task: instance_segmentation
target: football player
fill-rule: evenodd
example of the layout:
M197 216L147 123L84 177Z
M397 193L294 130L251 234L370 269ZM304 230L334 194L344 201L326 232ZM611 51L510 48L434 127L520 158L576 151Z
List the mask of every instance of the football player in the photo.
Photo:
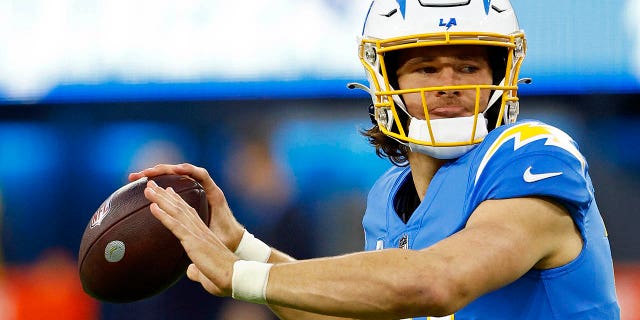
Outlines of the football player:
M598 210L586 161L573 140L561 130L538 121L516 121L519 109L518 86L520 68L526 53L526 38L519 26L513 8L507 0L375 0L367 14L358 51L370 85L353 85L371 93L373 127L365 133L378 154L389 158L394 165L380 177L371 190L363 220L366 251L341 256L298 261L256 239L234 219L222 193L204 169L188 165L161 165L129 175L131 180L166 173L186 174L201 182L206 189L213 217L208 229L173 190L165 190L150 182L144 193L153 203L151 212L179 238L193 262L186 273L212 294L269 305L281 319L329 319L333 317L367 319L438 318L455 319L619 319L620 313L615 291L612 260L605 226Z

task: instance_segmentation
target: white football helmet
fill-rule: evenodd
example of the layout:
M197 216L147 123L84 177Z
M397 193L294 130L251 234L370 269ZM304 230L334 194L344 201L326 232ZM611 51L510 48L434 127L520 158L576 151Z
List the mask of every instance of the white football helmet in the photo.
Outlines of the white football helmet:
M374 108L374 118L383 133L412 148L419 147L453 149L452 147L466 147L462 154L483 140L485 134L478 134L477 126L487 126L490 130L503 124L515 122L519 110L517 93L519 68L526 54L526 43L524 32L520 29L513 9L508 0L373 0L365 21L359 45L359 56L366 72ZM393 87L390 76L395 77L395 70L386 70L385 54L392 51L425 46L442 46L444 45L483 45L503 48L500 52L504 52L503 63L505 70L494 71L494 83L490 85L464 85L431 87L403 90ZM455 135L454 141L434 133L434 127L443 127L429 119L428 112L425 112L426 126L421 130L426 133L421 138L409 134L408 113L400 95L408 93L420 93L423 97L426 92L445 90L475 90L477 97L481 89L493 91L488 106L479 106L479 98L476 99L475 115L470 122L473 128L463 129L464 133ZM485 107L495 110L499 109L499 114L487 124L482 113ZM460 155L461 151L455 151L449 155L442 156L442 158L453 158ZM422 98L424 110L428 110L426 100ZM495 77L497 71L499 76Z

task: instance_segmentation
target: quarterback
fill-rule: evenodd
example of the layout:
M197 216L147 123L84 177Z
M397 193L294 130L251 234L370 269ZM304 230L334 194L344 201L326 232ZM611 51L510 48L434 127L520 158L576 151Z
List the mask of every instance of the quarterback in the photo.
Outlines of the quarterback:
M130 180L167 173L190 175L206 188L212 214L211 226L204 225L193 211L172 189L162 189L150 181L145 192L154 215L179 238L193 262L186 273L191 280L198 281L209 293L267 305L282 319L601 319L620 319L620 312L616 296L612 261L607 232L597 206L587 164L576 143L558 128L533 120L517 121L519 106L518 91L520 67L526 54L526 39L508 0L376 0L371 3L357 51L368 78L368 86L352 84L370 93L372 127L364 133L379 155L388 158L393 166L376 181L369 194L364 215L365 251L341 256L299 261L253 237L233 216L222 192L204 169L189 164L159 165L130 175Z

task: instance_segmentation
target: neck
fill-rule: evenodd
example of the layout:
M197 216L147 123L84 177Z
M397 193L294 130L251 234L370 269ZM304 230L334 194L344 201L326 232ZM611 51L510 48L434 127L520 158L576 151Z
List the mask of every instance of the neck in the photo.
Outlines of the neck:
M408 158L412 173L412 175L416 190L421 201L424 199L429 185L434 175L442 166L448 160L437 159L418 152L409 152Z

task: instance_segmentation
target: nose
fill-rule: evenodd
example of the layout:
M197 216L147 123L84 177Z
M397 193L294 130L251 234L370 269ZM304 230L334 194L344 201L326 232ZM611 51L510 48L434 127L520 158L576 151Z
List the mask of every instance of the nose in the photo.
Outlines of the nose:
M440 73L438 78L438 82L439 82L438 86L451 86L459 84L459 77L456 73L452 68L444 68ZM458 90L448 90L438 90L435 95L439 97L444 96L461 96L461 92Z
M460 94L461 94L459 90L438 90L436 94L437 97L450 96L460 96Z

